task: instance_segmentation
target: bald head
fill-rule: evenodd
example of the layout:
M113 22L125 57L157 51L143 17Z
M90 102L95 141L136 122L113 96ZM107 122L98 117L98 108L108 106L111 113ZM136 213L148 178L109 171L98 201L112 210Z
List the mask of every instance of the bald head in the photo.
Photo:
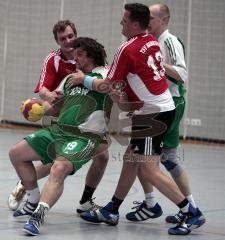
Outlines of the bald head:
M148 32L152 34L157 38L161 35L161 33L168 29L168 25L170 17L170 12L168 6L164 4L158 3L149 6L150 12L150 21L149 25Z
M167 5L159 3L158 4L154 4L149 6L150 11L151 13L151 11L156 13L158 16L162 18L163 17L170 17L170 11Z

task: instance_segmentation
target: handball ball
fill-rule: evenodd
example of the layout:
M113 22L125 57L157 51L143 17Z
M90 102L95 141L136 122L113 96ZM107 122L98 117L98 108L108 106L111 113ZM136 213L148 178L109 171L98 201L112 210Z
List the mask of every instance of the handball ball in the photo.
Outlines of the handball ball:
M44 114L44 109L41 100L34 98L30 98L32 99L28 99L23 102L22 105L21 111L23 115L28 121L33 122L39 121L43 116Z

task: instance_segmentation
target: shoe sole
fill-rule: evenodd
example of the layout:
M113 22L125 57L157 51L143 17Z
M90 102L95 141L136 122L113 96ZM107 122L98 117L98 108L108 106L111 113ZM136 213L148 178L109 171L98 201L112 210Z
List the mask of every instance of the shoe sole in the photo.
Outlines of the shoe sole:
M118 224L118 220L117 222L106 221L102 221L108 225L112 226L116 226Z
M96 224L104 223L111 226L116 226L118 223L118 221L116 222L101 220L98 220L90 218L84 217L81 215L80 216L81 218L86 221L89 222Z
M84 220L88 222L99 224L103 222L102 220L94 220L91 218L83 217L81 214L80 217Z
M40 234L38 233L33 233L27 229L23 228L22 231L29 235L34 236L36 236Z
M180 234L174 232L170 232L168 229L168 233L169 235L173 235L182 236L187 235L191 233L191 230L190 230L186 232L180 232Z
M202 226L206 221L206 219L204 218L200 219L198 219L199 223L198 225L193 224L189 227L191 230L196 229ZM197 221L196 220L196 222L197 222Z

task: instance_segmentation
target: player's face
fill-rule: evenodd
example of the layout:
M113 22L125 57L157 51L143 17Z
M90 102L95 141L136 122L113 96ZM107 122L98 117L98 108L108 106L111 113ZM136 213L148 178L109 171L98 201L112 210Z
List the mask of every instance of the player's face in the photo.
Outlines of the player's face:
M64 32L58 32L57 35L57 42L60 47L63 53L64 52L69 52L74 50L71 46L72 41L76 39L76 36L73 30L70 26L67 26Z
M129 12L125 10L121 21L120 23L122 26L122 33L125 37L129 38L133 36L133 26L134 22L131 21L129 17L130 13Z
M88 57L86 51L82 50L81 48L77 48L76 50L75 48L75 59L77 64L77 68L85 72L90 72L92 69L93 63L92 59Z
M150 7L150 20L148 28L148 33L152 34L153 35L157 38L158 38L161 33L162 25L162 18L160 17L158 12L157 9L153 8Z

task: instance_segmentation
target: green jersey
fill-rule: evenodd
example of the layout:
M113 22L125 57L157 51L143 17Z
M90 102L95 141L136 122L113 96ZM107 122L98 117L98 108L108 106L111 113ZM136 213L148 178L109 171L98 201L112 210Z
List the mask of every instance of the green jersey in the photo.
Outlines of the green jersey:
M71 126L79 128L82 132L91 132L100 135L104 134L108 131L107 126L107 122L109 118L110 112L112 106L112 102L109 96L106 94L101 93L88 89L82 85L78 85L71 87L66 86L71 77L69 74L68 76L64 78L57 90L62 90L65 96L63 99L63 105L60 111L58 119L58 125L62 125ZM99 78L103 78L107 73L107 69L104 67L97 67L90 73L87 75L94 76Z

